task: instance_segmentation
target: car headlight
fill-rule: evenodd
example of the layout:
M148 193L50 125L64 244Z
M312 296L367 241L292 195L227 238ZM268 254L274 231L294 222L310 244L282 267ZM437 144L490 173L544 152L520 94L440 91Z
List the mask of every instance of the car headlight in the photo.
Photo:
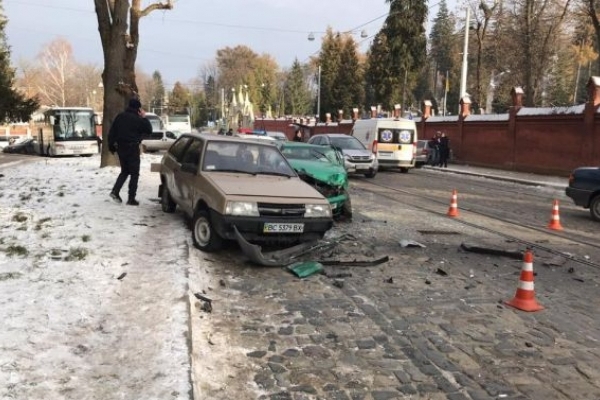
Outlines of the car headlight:
M239 216L259 216L257 204L258 203L252 202L231 201L226 203L225 213L226 215Z
M309 218L324 217L331 217L331 206L328 204L305 204L305 217Z
M376 158L375 155L376 154L371 153L369 157L370 160L374 160Z

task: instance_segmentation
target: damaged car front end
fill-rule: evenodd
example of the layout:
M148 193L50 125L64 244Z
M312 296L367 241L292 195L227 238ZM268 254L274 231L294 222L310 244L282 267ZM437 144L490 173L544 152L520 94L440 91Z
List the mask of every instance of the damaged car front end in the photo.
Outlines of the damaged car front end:
M352 213L351 201L348 191L349 180L347 172L344 167L344 162L342 157L335 149L328 147L296 142L287 142L279 145L281 151L291 165L303 181L309 184L322 194L329 202L331 206L334 218L352 218Z

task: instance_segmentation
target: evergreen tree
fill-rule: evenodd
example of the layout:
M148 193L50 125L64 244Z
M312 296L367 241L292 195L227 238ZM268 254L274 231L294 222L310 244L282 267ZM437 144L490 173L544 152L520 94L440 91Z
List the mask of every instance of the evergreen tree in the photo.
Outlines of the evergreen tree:
M448 12L446 1L442 0L439 7L438 12L434 20L430 35L430 59L434 80L431 90L433 94L435 101L443 106L443 101L446 90L446 88L450 89L450 82L446 82L457 69L453 55L457 54L459 45L456 35L454 35L454 28L455 22Z
M1 0L0 1L0 121L5 122L29 121L33 112L37 109L39 105L36 99L27 98L22 94L13 88L15 77L15 71L10 64L10 48L7 44L5 32L5 28L8 21L5 16Z
M324 120L324 115L329 112L333 114L337 109L338 99L341 89L336 84L341 62L342 40L339 33L335 33L329 27L323 40L321 50L318 59L319 64L321 68L320 91L320 120Z
M343 110L345 116L350 116L353 108L361 105L364 101L364 87L362 79L362 69L357 54L357 44L350 35L346 35L343 40L340 58L340 68L337 75L335 84L338 89L338 94L335 104L334 102L335 110Z
M411 91L426 59L426 48L425 25L427 14L427 6L425 0L386 0L390 5L390 11L381 30L376 36L371 48L367 81L373 87L376 101L386 107L391 107L394 103L401 102L410 103Z
M285 96L286 100L285 109L285 114L297 116L302 115L307 115L310 111L311 101L311 97L305 77L305 72L298 59L295 59L285 81Z
M368 110L372 106L382 105L385 108L390 106L398 90L395 86L397 82L396 77L388 71L388 67L391 63L390 50L388 43L386 34L381 31L376 34L367 57L367 67L364 81L366 85L365 92L368 93L366 107Z
M155 71L152 76L153 86L152 97L150 103L151 110L160 114L163 113L164 104L165 94L165 89L163 81L162 76L159 71Z

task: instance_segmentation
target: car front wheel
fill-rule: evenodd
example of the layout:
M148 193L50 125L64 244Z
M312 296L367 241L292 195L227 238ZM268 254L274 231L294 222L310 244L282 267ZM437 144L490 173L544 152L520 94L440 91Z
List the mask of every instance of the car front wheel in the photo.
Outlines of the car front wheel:
M172 213L174 212L176 208L176 204L173 200L168 189L167 189L165 185L163 185L163 187L161 195L161 207L163 212L168 213Z
M591 200L590 205L590 213L592 218L597 221L600 221L600 194L598 194Z
M377 172L377 170L370 170L369 172L364 174L366 178L374 178L376 176Z
M211 252L219 250L223 244L223 240L213 228L209 215L207 210L198 210L194 215L192 227L192 234L194 245L201 250L207 252Z

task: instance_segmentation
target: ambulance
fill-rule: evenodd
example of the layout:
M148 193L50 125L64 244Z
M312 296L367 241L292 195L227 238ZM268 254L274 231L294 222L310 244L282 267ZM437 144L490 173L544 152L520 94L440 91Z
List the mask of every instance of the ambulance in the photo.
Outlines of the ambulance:
M414 168L417 154L417 146L418 138L416 125L413 120L401 118L370 118L355 121L353 128L350 134L355 137L367 147L374 154L376 154L380 169L393 168L399 168L401 172L407 173L410 168Z

